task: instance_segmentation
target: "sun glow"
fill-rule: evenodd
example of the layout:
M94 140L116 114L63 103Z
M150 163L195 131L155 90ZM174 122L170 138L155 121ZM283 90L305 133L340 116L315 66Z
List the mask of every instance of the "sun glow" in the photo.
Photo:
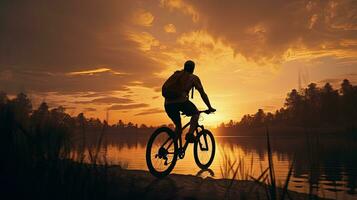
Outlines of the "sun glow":
M0 70L0 84L4 90L14 94L14 90L22 89L33 92L37 102L47 99L52 107L62 105L73 115L83 112L90 117L106 119L108 114L111 125L120 119L140 124L159 125L171 123L163 108L163 98L160 91L161 85L174 71L182 69L185 61L189 59L196 63L195 74L199 76L212 105L218 111L213 115L202 115L203 123L212 126L231 120L239 121L243 114L253 114L260 108L272 112L284 105L284 99L290 90L298 87L298 77L303 67L308 75L303 82L322 82L326 80L335 80L335 86L341 78L348 78L353 83L356 79L356 39L352 33L357 29L348 16L354 15L353 9L349 9L350 3L338 3L328 6L323 15L317 12L321 3L301 3L288 6L280 12L274 12L267 16L257 6L240 5L236 2L231 2L231 6L223 8L213 0L208 2L176 0L162 0L158 1L119 1L120 6L112 5L96 16L90 15L92 7L88 11L77 13L67 13L69 17L58 16L58 22L51 18L43 22L43 28L50 30L53 24L58 24L56 35L43 39L51 45L41 45L35 44L41 33L23 24L31 24L32 16L20 19L29 22L17 25L32 34L25 38L10 30L3 38L14 38L37 47L35 51L27 46L17 45L9 40L3 40L4 44L19 50L3 53L3 66ZM293 28L281 30L288 22L277 14L288 15L298 23L290 24ZM196 90L193 101L201 110L206 108ZM26 55L16 54L26 48ZM22 61L26 61L26 67L21 70ZM289 12L295 5L298 12ZM246 20L234 20L238 15ZM14 27L10 19L7 28ZM288 5L290 1L284 1L281 6ZM39 15L46 13L42 9L48 6L43 6ZM73 17L73 23L64 23ZM110 1L104 5L110 5L116 1ZM54 40L58 36L64 37L60 40ZM276 9L267 4L267 9Z

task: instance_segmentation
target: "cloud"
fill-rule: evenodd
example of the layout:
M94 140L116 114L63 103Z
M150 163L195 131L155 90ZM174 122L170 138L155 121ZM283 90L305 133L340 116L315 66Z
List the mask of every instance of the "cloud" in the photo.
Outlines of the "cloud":
M122 104L114 105L108 108L108 110L130 110L140 108L147 107L150 105L148 104L142 103L138 103L136 104Z
M152 24L154 20L154 16L149 12L143 9L139 9L135 11L133 15L133 19L132 19L135 24L148 27L152 26Z
M11 1L1 1L0 6L1 19L0 46L0 88L10 92L16 92L23 90L38 92L70 92L91 91L96 92L118 90L125 90L132 81L142 81L144 87L156 87L160 78L155 75L164 69L164 66L146 55L141 49L149 48L143 44L151 40L149 35L145 33L142 43L139 39L134 40L128 36L128 30L133 26L131 16L140 7L138 1L124 0L120 1L114 0L103 1L89 0L84 3L70 0L56 0L49 2L44 2L40 0L36 0L29 2L17 0ZM150 43L150 48L158 43L157 38Z
M176 28L174 24L166 24L164 27L164 31L168 33L176 33Z
M163 113L164 111L163 109L155 108L150 108L152 109L147 109L143 110L140 112L136 114L135 115L135 116L148 115L160 113Z
M81 97L95 97L104 96L108 94L107 92L92 92L78 96Z
M72 72L66 73L69 75L76 75L91 74L98 73L110 71L110 69L106 68L97 68L99 69L88 70L82 71Z
M4 81L8 81L12 79L13 77L12 72L9 70L3 70L5 71L0 71L0 80Z
M346 74L340 75L336 77L327 78L319 81L317 83L321 84L322 86L326 83L330 83L335 89L340 88L341 85L344 79L348 79L352 84L357 84L357 73L348 73L350 74Z
M64 106L65 110L72 110L76 109L76 107L70 106Z
M171 10L179 10L191 16L193 22L197 22L199 19L199 15L197 11L196 11L194 7L185 1L181 0L160 0L160 5L165 8L169 8Z
M92 100L86 101L76 101L72 103L81 104L90 104L88 103L97 104L122 104L133 103L133 100L127 98L109 97L105 97L101 98L97 98Z
M326 53L340 57L355 57L357 50L357 45L353 45L357 40L357 16L355 15L357 8L354 1L350 0L334 1L301 1L297 0L287 1L275 0L271 1L259 0L253 0L248 2L243 0L227 0L223 2L214 0L201 1L199 0L173 0L163 2L178 2L190 5L199 15L199 24L217 39L221 40L234 49L236 53L256 62L265 62L281 63L290 57L294 57L294 52L300 50L313 52L318 55ZM351 42L347 48L340 42L347 39Z
M129 90L128 88L131 84L132 79L136 79L138 78L131 75L122 76L120 75L116 75L110 72L97 73L91 76L87 75L83 76L69 76L65 73L60 73L53 75L45 73L40 73L37 71L26 71L19 69L9 69L11 68L5 70L10 70L12 74L12 78L6 81L4 80L0 80L0 89L7 91L10 93L15 93L21 91L25 91L38 93L49 92L56 92L60 94L73 94L83 92L108 92L118 90L124 91Z
M114 74L119 75L123 75L126 73L121 73L108 68L99 68L95 69L87 70L71 72L67 73L67 75L92 75L98 73L108 72L112 72Z
M83 111L86 112L93 112L97 111L97 109L93 108L84 108Z
M138 43L140 47L140 51L141 50L145 52L150 50L155 47L158 47L160 44L160 42L154 37L149 33L147 32L135 33L137 32L132 32L128 34L129 38L134 41Z
M122 96L126 98L130 98L134 95L128 94Z

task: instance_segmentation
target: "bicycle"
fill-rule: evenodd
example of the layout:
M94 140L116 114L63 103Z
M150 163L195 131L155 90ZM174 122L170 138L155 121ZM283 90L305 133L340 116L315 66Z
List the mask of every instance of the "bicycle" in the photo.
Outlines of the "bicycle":
M178 158L183 159L185 155L185 152L188 146L189 142L186 140L185 144L182 143L182 136L183 130L187 128L191 124L189 122L182 127L181 133L177 134L174 131L167 127L161 127L155 130L151 136L148 142L146 150L146 162L150 173L159 178L167 176L174 168ZM197 165L199 167L202 169L206 169L212 164L215 154L215 140L213 134L209 130L205 129L203 125L198 124L195 130L196 135L194 143L194 158ZM203 113L210 114L210 110L205 110L203 111L199 111L199 114Z

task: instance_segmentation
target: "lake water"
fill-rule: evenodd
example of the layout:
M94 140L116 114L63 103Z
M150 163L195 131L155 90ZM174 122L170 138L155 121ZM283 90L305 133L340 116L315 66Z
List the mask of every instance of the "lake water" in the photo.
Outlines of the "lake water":
M289 189L300 192L316 194L322 197L326 197L336 199L357 199L356 189L357 183L357 139L329 137L303 136L301 137L271 137L271 142L275 172L278 185L283 185L291 164L295 157L295 163L293 166L293 173L289 185ZM240 162L241 163L237 179L243 179L249 176L257 178L268 166L266 137L241 137L215 136L217 148L214 161L211 166L209 171L201 171L196 165L193 156L193 145L189 145L184 159L178 161L172 173L197 175L205 177L210 176L214 178L232 178L232 173L226 168L228 163L235 163L235 170ZM107 138L107 159L110 164L119 164L128 169L133 169L148 170L146 165L145 156L147 137L120 137L113 139Z

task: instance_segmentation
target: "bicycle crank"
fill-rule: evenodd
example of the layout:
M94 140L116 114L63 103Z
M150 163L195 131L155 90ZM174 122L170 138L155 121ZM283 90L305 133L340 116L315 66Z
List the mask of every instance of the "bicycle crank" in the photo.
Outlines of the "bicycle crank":
M183 159L185 155L185 153L184 149L180 148L179 147L178 153L178 157L181 159Z

